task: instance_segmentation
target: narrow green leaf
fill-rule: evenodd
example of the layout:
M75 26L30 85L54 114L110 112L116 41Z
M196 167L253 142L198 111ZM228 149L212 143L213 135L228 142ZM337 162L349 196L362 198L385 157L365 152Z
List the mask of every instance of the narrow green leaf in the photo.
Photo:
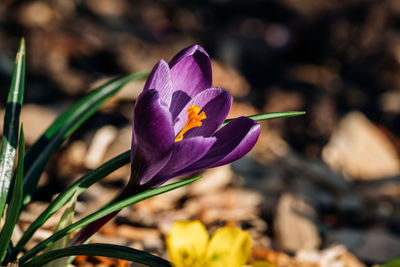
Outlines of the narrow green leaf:
M30 261L19 266L24 267L32 267L41 266L58 258L69 256L77 255L100 256L115 258L140 263L151 267L155 267L172 266L167 260L145 252L127 247L123 246L114 245L108 244L86 244L84 245L68 247L63 249L48 252L36 257Z
M287 111L285 112L275 112L260 114L248 116L250 118L257 121L267 120L274 119L290 117L299 116L306 114L306 112L304 111ZM228 119L226 120L225 120L221 127L225 126L228 123L234 119Z
M28 240L32 237L36 230L42 226L50 216L51 216L64 206L75 194L79 195L85 191L89 187L95 183L102 179L117 169L130 162L130 151L126 151L105 163L96 169L90 172L81 178L68 188L62 193L54 200L50 204L28 228L24 233L24 234L15 247L10 258L14 259L18 253L24 246Z
M15 159L16 149L18 139L19 121L19 117L23 101L25 74L25 45L24 38L22 38L15 62L13 74L4 117L4 121L2 142L0 156L0 218L2 217L7 199L8 192L12 177L12 173Z
M77 193L75 193L75 194L68 203L64 212L57 226L54 231L54 233L67 227L72 224L75 212L75 205L77 201ZM53 243L52 245L46 248L45 252L61 249L65 248L68 244L69 240L70 240L69 235L67 235ZM44 267L56 267L63 266L63 262L66 260L62 258L55 260L45 265Z
M0 262L2 262L6 254L13 231L18 218L19 213L22 203L22 194L23 196L22 187L23 172L24 158L24 137L23 128L21 125L21 130L18 151L18 162L16 172L16 177L14 180L14 185L11 200L8 209L6 218L5 223L2 230L0 234Z
M399 267L400 265L400 258L399 258L392 260L386 263L379 265L379 267Z
M129 82L143 79L147 77L149 73L141 73L133 74L116 79L113 80L93 91L79 101L58 117L55 121L29 150L26 156L26 160L24 182L24 191L23 204L25 205L30 201L32 192L35 190L39 179L47 163L51 156L58 148L78 127L98 110L105 101L115 94L125 85Z
M19 259L22 264L42 250L64 236L70 233L87 225L92 222L97 220L107 215L120 210L126 207L137 203L144 200L166 192L170 191L188 184L193 182L201 178L199 175L198 177L187 179L160 187L148 190L139 194L132 196L105 207L98 211L93 213L71 225L59 231L37 245L33 248L27 252Z

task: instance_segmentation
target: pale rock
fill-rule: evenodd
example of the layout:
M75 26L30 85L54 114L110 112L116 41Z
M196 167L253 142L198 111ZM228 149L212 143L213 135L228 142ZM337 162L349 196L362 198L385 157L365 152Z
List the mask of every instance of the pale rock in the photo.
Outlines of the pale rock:
M87 146L85 142L78 140L79 141L74 141L67 149L65 152L68 162L74 167L81 167L86 157L87 150Z
M346 178L351 179L362 179L360 180L377 179L386 176L397 175L400 171L400 163L395 149L386 136L361 113L357 112L352 112L343 118L340 122L338 127L334 132L329 142L324 148L322 154L324 161L334 170L341 171Z
M107 125L97 130L95 134L89 147L85 161L85 166L90 169L93 169L99 166L103 159L109 146L115 139L118 133L117 129L113 126Z
M202 173L203 178L199 180L194 183L192 183L188 186L188 190L190 195L195 195L210 194L220 190L228 185L232 182L233 175L234 175L229 165L226 165L215 168L208 169Z
M317 228L310 218L315 218L316 214L313 208L300 198L287 193L281 196L277 208L277 212L274 223L274 229L277 239L277 244L280 250L296 251L300 249L315 249L319 247L321 240Z
M361 263L356 257L349 252L347 250L343 245L338 245L325 249L321 251L315 250L300 250L296 252L295 258L299 263L301 267L306 263L314 263L321 267L365 267L365 264Z

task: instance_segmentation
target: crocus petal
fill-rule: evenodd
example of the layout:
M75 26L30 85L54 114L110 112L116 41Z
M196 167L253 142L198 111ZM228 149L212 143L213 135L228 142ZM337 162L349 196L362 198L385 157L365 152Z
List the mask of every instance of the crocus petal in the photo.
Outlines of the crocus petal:
M206 119L202 120L202 126L189 130L184 136L186 138L194 136L210 136L219 128L226 118L228 114L232 104L232 97L228 91L222 88L212 88L205 90L197 95L183 108L181 112L175 120L174 130L176 135L179 133L186 123L188 119L187 110L188 106L194 105L200 107L205 113L207 117Z
M145 91L139 96L134 109L134 127L136 143L140 144L141 148L149 152L156 152L160 154L163 154L169 150L174 142L174 134L171 114L167 106L160 102L158 90L150 89Z
M186 92L192 97L200 92L205 89L210 88L212 83L212 79L211 62L207 53L200 45L194 45L184 49L180 52L172 59L170 63L171 73L173 83L175 90L181 90Z
M142 186L154 178L154 177L169 161L171 157L171 150L163 154L155 152L144 151L141 147L137 145L131 157L132 165L132 175L131 179L134 179L133 184Z
M149 187L154 187L160 185L164 183L169 179L175 177L177 172L192 164L202 158L209 150L217 140L215 137L207 137L197 136L199 137L188 138L174 144L171 150L171 157L168 162L163 168L151 181Z
M234 227L226 226L217 230L212 236L208 246L205 258L205 266L221 266L242 267L246 263L250 256L251 252L251 238L249 234Z
M168 63L164 60L160 60L154 67L151 72L148 78L144 87L143 92L148 90L153 89L157 90L162 101L168 106L170 105L173 89L170 70Z
M260 125L256 122L246 117L239 117L229 123L218 131L213 136L217 138L216 142L206 155L202 159L181 171L176 175L181 175L195 172L207 168L220 166L236 160L242 157L250 151L257 141L260 131Z
M190 99L202 91L212 86L212 79L211 62L209 57L205 50L200 45L193 45L179 52L171 61L169 65L171 70L171 76L174 89L171 102L171 111L175 117Z
M201 222L197 221L190 222L178 221L173 224L171 232L167 235L166 242L167 251L169 255L170 259L174 266L178 267L199 266L203 266L201 264L204 260L204 256L209 238L208 233L205 227Z

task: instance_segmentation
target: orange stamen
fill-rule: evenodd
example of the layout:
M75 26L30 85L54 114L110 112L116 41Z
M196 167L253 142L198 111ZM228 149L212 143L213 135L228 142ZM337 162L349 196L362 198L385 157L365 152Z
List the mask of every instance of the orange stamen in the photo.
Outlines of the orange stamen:
M189 130L193 128L202 126L202 120L207 118L207 117L204 111L199 114L201 110L201 108L194 105L188 107L188 119L184 127L183 128L175 138L175 142L179 142L183 139L183 135Z

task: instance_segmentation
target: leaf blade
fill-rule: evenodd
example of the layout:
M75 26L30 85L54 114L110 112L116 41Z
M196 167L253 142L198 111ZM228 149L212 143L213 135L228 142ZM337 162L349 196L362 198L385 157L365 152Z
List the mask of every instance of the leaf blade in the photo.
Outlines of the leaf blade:
M283 112L275 112L259 114L248 116L247 117L254 120L259 121L274 119L291 117L304 115L307 113L304 111L287 111ZM225 120L221 127L225 126L228 123L234 119L228 119L226 120Z
M168 266L172 265L166 260L162 258L146 253L142 251L122 246L107 244L86 244L84 245L68 247L63 249L51 251L43 254L35 258L28 262L21 265L21 267L28 267L41 266L54 260L62 257L78 255L99 256L109 257L121 259L135 262L147 265L147 266L154 267L161 266L159 267Z
M61 218L54 231L54 233L72 224L75 213L75 205L77 201L77 197L78 195L79 194L75 193L67 204L66 208L61 217ZM52 245L46 248L45 252L51 251L64 248L67 246L70 239L70 235L67 235L53 243ZM63 266L64 264L63 265L64 260L59 258L43 266L46 267L54 267Z
M14 164L17 144L18 140L19 122L19 118L23 100L25 77L25 43L24 38L22 38L16 57L16 58L12 80L10 87L4 119L3 133L0 160L0 217L2 217L7 199L9 189L12 178L12 172Z
M23 169L24 161L24 138L23 127L21 126L20 138L18 152L18 163L16 171L16 177L14 180L14 185L8 212L5 223L0 234L0 262L2 262L6 254L13 231L17 221L22 202L22 198L23 194L22 190Z
M42 250L64 236L68 234L77 229L79 229L98 219L102 218L107 215L120 210L123 208L137 203L148 198L167 192L183 186L187 184L191 183L201 178L201 176L187 179L177 182L163 186L147 190L141 193L127 198L107 206L100 210L91 214L54 234L45 240L41 242L33 248L27 252L20 259L21 263L25 262Z

